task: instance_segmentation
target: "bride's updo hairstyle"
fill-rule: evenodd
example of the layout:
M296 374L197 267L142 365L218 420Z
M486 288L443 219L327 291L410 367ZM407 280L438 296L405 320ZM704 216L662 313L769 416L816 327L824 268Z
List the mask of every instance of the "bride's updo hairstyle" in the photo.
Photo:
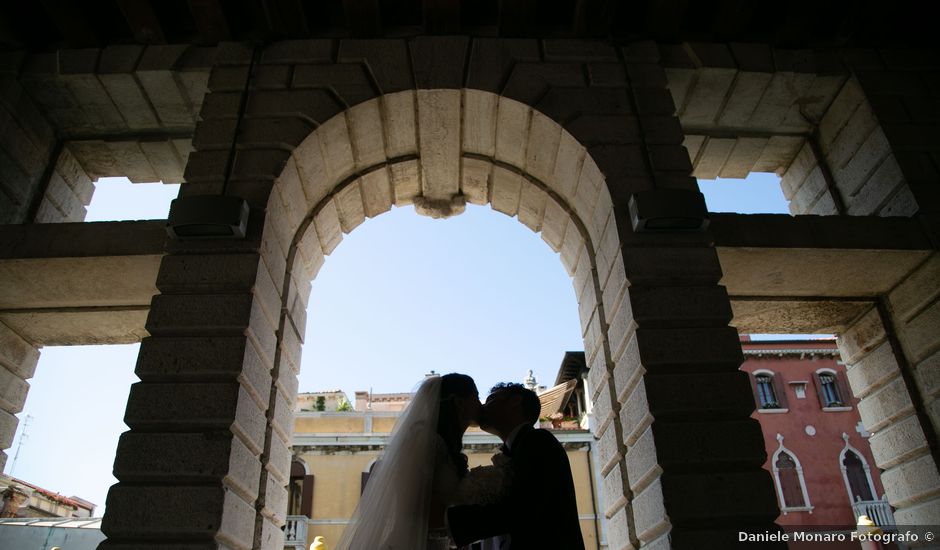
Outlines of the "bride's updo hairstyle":
M476 399L478 394L476 386L472 378L466 375L455 373L451 373L441 376L440 403L437 431L444 441L449 454L462 477L468 470L468 461L467 456L461 453L463 430L459 423L460 422L458 407L455 397L471 399Z

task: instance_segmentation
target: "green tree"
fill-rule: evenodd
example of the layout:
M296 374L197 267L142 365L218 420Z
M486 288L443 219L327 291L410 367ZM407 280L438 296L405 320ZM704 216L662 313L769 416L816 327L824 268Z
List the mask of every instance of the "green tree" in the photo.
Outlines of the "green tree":
M316 400L315 410L320 412L325 411L325 403L326 401L325 396L318 396Z

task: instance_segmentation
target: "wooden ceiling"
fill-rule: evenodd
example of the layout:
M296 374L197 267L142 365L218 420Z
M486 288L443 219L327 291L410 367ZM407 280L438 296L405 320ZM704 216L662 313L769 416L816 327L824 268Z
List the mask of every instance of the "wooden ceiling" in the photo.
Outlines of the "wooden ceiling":
M208 45L227 40L268 41L299 38L404 37L428 34L505 37L602 38L621 42L648 39L664 42L700 41L769 43L781 47L891 46L929 44L934 19L925 12L928 3L900 0L888 2L853 0L470 0L32 0L0 2L0 50L50 51L62 48L100 47L111 44L134 43L150 44L185 43Z

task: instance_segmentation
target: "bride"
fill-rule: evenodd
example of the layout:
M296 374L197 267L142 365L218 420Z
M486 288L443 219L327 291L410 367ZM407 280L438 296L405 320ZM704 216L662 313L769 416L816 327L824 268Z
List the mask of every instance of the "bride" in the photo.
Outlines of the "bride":
M469 426L478 425L483 408L473 379L466 375L453 373L442 376L429 376L420 386L412 401L397 422L383 456L376 464L355 512L338 545L336 550L444 550L450 547L443 520L446 507L458 503L474 504L490 498L505 484L502 479L496 481L497 490L481 489L484 480L492 483L493 475L471 475L466 456L461 452L463 435ZM473 472L483 474L483 468L475 468Z

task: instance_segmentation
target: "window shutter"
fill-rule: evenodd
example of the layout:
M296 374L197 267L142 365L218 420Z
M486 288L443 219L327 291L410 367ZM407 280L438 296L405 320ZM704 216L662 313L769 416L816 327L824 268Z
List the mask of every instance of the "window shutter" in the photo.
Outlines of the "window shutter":
M756 408L760 410L761 406L759 395L757 388L757 383L756 381L757 375L750 373L748 375Z
M822 382L820 378L819 373L813 373L814 382L816 389L819 402L821 407L826 407L827 405L824 393L823 388Z
M314 475L306 475L303 480L301 506L301 514L308 518L312 518L312 510L314 491Z
M773 383L774 391L776 395L777 401L781 408L788 408L788 400L787 389L782 378L781 373L775 373L772 379Z
M848 386L845 373L843 372L835 374L836 386L840 395L838 395L845 406L853 406L854 402L853 396Z

